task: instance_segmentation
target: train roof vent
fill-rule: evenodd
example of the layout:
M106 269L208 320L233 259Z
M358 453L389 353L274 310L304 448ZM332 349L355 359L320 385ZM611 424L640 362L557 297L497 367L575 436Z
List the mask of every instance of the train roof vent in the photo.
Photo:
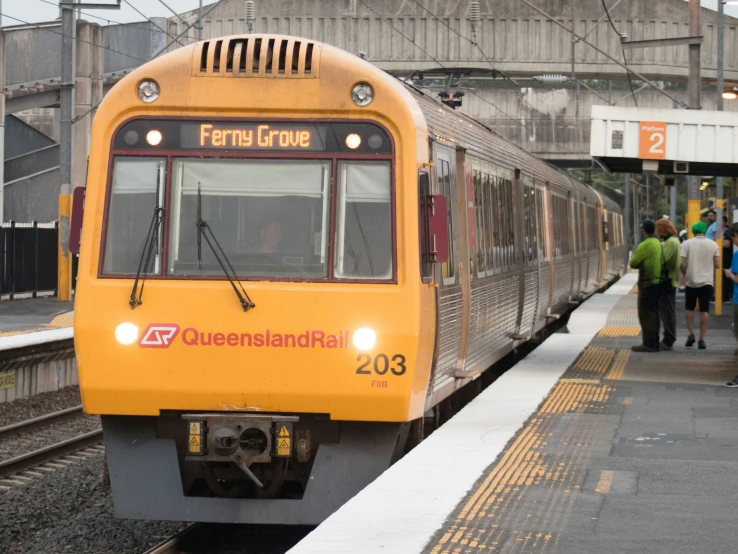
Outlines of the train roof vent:
M318 78L321 45L311 41L277 36L250 35L242 37L230 37L202 42L195 50L193 76L224 77L299 78Z

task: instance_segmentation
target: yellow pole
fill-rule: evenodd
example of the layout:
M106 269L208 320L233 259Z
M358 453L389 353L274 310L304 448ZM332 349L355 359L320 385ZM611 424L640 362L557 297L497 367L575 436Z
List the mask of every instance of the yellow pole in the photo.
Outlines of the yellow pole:
M65 241L63 239L64 234L68 235L66 242L68 245L68 237L71 219L72 194L59 194L59 231L58 252L58 301L71 301L72 254L67 247L66 252L62 246Z
M718 221L716 219L716 229L714 239L718 246L719 258L719 267L715 272L715 315L717 316L722 315L722 295L723 273L722 269L723 237L723 224L722 220ZM716 205L722 209L723 207L723 199L716 199Z
M691 229L691 225L700 221L701 220L700 207L700 199L688 199L688 209L686 221L690 222L687 228L688 232L688 238L693 238L694 236Z

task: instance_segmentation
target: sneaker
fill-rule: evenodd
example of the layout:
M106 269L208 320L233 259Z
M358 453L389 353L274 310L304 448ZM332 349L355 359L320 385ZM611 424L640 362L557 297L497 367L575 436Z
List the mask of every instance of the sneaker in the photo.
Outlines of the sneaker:
M704 340L700 339L698 342L698 348L701 349L706 349L706 345Z
M686 347L692 347L695 342L695 338L694 334L690 334L685 344Z
M661 342L659 346L659 350L662 351L669 351L673 350L673 346L665 344L664 342Z
M730 382L726 383L725 387L726 386L731 388L735 388L738 387L738 376L735 376Z
M641 344L642 345L631 346L631 350L635 352L658 352L659 350L660 349L649 348Z

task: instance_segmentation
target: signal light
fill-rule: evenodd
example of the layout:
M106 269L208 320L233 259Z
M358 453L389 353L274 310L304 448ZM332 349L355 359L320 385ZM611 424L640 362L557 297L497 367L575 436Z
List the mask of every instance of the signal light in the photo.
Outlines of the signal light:
M439 93L440 98L442 103L451 107L455 109L462 105L462 100L464 93L460 91L455 92L443 92Z

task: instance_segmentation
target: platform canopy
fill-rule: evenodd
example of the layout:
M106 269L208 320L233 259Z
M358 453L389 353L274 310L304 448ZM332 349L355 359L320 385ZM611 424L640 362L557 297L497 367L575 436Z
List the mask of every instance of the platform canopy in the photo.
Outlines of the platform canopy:
M666 175L685 175L738 176L738 113L699 110L631 108L603 106L592 106L590 155L611 171L621 173L637 173L648 172Z

